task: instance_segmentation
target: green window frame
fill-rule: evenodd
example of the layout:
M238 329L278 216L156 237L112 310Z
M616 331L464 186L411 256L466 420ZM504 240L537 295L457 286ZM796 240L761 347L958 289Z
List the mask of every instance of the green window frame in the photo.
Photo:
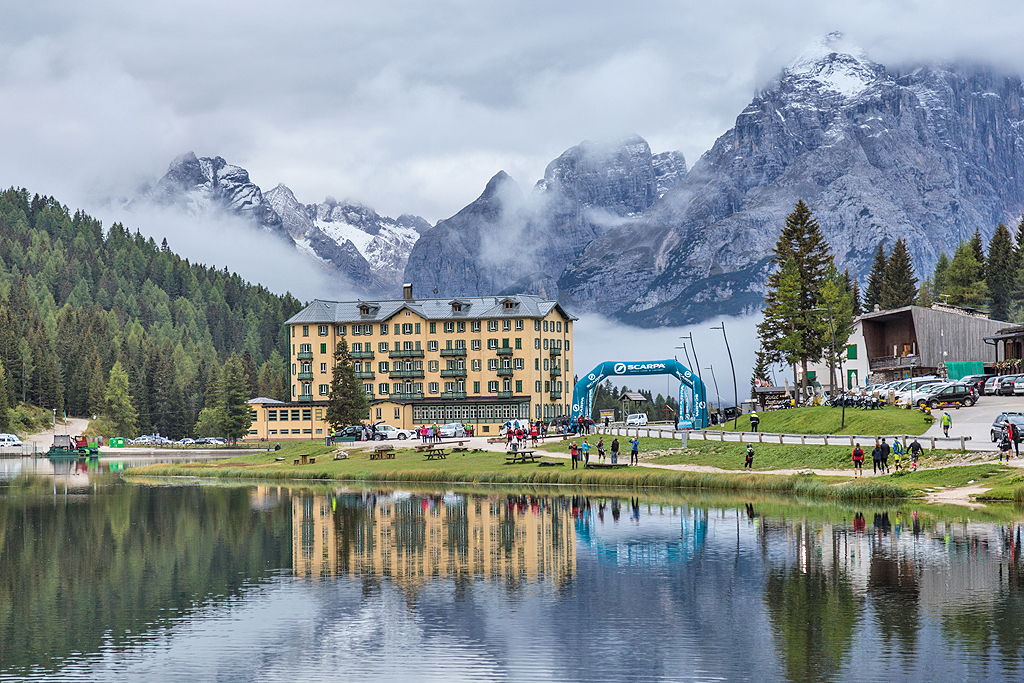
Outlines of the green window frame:
M857 344L851 344L846 346L846 354L847 360L855 360L858 358L857 353Z

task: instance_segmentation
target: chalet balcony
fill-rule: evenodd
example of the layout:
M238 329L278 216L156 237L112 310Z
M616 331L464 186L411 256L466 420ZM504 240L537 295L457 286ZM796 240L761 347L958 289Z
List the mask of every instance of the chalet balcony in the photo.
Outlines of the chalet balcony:
M374 359L374 351L354 351L350 353L351 358L356 359L367 359L371 360Z
M313 354L310 350L309 352L305 351L301 351L297 353L297 359L301 361L306 360L313 360Z
M503 347L495 350L499 357L503 356L507 356L509 357L513 355L514 350L510 347Z
M411 393L391 393L387 398L394 400L416 400L425 398L423 392L413 392Z
M364 372L355 372L355 377L359 379L370 380L374 380L375 376L374 372L370 371Z
M442 349L440 352L441 357L465 357L467 353L466 349Z
M393 350L389 351L389 358L424 358L424 351L421 349L414 349L412 350Z
M557 367L551 367L550 370L550 376L553 377L558 377L562 375L562 371L561 368Z
M467 395L466 392L442 392L439 396L443 399L465 399Z
M446 369L440 371L441 377L467 377L467 369L452 369L450 370Z
M872 372L883 370L899 369L921 367L922 365L922 360L920 355L914 355L912 356L878 357L869 359L869 367Z
M297 379L300 381L312 381L314 376L312 372L299 372L297 375Z
M424 370L393 370L389 373L389 377L393 379L405 379L424 378Z
M559 348L551 347L549 350L549 355L552 356L560 356L561 354L561 349Z
M498 368L496 372L498 376L504 377L508 377L512 376L513 372L513 368Z
M311 395L307 395L303 394L305 395L300 395L297 397L297 401L300 402L312 402L315 398Z

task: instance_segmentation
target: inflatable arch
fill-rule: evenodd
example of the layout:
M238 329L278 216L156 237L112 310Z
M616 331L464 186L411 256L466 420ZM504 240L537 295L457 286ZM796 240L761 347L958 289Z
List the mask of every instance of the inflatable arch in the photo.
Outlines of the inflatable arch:
M702 380L678 361L674 360L627 362L606 361L600 364L578 381L574 387L571 417L574 420L581 416L591 417L592 413L594 387L609 377L636 375L673 375L681 381L678 398L680 409L676 429L702 429L708 427L709 419L705 388Z

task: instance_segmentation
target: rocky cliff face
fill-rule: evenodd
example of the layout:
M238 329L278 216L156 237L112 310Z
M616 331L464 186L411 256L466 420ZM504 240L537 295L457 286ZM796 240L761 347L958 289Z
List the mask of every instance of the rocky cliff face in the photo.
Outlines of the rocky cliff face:
M303 205L285 185L279 185L265 194L251 181L245 169L227 164L221 157L199 158L190 152L175 159L164 176L137 201L151 201L157 204L182 206L192 215L224 212L251 220L253 225L279 236L288 244L311 256L318 265L338 273L358 291L375 296L394 296L399 293L408 256L420 234L431 226L419 216L404 215L396 219L378 215L370 208L350 202L338 203L331 198L320 204Z
M641 214L687 174L685 161L678 151L653 156L647 142L635 136L614 144L583 143L570 149L550 163L529 197L525 197L517 184L502 171L491 179L481 197L451 218L440 222L417 242L409 258L405 276L419 291L438 292L438 296L452 296L522 292L557 298L559 293L557 282L563 271L592 241L622 221Z
M819 52L800 58L738 116L734 128L722 136L677 186L647 211L596 238L559 278L559 293L565 301L645 326L686 323L717 314L743 313L761 306L769 258L779 230L798 199L803 198L819 220L840 265L865 278L879 241L890 247L899 237L906 239L920 276L930 273L941 250L950 252L978 226L989 237L998 222L1015 222L1024 208L1024 114L1021 109L1022 89L1020 78L999 76L986 69L931 66L891 72L857 54L837 53L825 42Z

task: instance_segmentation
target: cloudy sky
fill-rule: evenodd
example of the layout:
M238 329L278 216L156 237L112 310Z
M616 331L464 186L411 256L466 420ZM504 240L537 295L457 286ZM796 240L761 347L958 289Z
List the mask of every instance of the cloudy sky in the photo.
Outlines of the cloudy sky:
M329 196L359 200L390 216L411 211L433 221L450 216L478 195L491 175L503 168L526 187L540 177L547 162L582 139L605 140L635 132L647 138L654 150L681 149L691 165L733 121L754 92L816 37L840 29L876 60L891 65L910 60L968 56L1024 72L1024 43L1017 34L1024 21L1024 2L985 0L968 3L937 0L703 2L662 0L606 1L462 0L355 2L347 0L146 3L123 0L6 3L0 35L0 184L54 194L67 204L88 207L109 196L130 196L141 181L161 176L172 157L189 150L244 166L265 190L283 181L306 203Z

